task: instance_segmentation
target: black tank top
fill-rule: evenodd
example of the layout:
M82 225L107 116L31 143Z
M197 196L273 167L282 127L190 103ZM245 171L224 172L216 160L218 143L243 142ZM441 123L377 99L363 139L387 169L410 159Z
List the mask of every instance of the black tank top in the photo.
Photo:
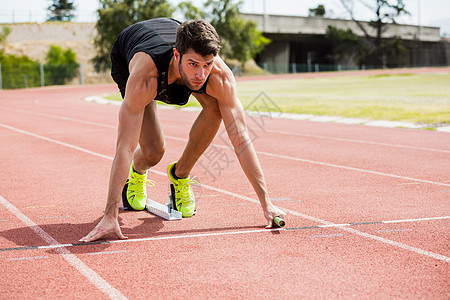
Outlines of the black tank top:
M207 81L198 91L192 91L186 86L173 83L168 85L168 71L170 62L173 56L173 49L175 45L176 33L176 29L181 22L168 18L158 18L140 22L132 25L123 30L117 39L111 52L112 69L111 74L118 86L124 98L126 85L129 75L129 71L128 66L134 55L138 52L144 52L151 56L158 70L159 77L157 95L155 99L164 102L168 104L183 105L187 103L192 92L205 93Z

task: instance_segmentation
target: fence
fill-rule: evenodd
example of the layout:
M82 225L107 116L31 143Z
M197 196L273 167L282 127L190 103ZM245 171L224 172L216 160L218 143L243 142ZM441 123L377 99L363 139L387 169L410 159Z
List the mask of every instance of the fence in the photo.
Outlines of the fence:
M44 22L48 19L49 15L48 9L40 9L38 10L0 10L0 23L16 23L39 22L37 23ZM75 10L74 13L75 15L72 21L77 22L96 22L98 17L96 11L82 10Z
M327 72L338 71L362 70L377 69L387 69L393 67L383 66L362 65L358 65L324 64L315 63L303 64L292 64L262 63L258 64L264 71L265 74L274 74L297 73ZM434 67L447 66L447 64L428 64L424 65L402 66L395 67L397 68L414 67Z
M41 87L53 85L74 84L108 83L112 82L108 71L100 74L90 72L86 72L86 67L80 65L73 75L69 78L64 70L64 65L62 64L52 68L41 63L34 64L0 64L0 89L11 89L35 87ZM387 67L379 66L366 66L315 64L281 64L265 63L260 66L264 71L265 74L305 73L322 72L327 72L352 70L381 69ZM246 76L244 72L235 65L232 70L236 76ZM438 67L443 65L415 66L418 67Z
M61 85L67 83L73 83L78 81L80 85L84 85L83 66L79 65L75 70L73 64L46 65L37 63L34 64L0 64L0 89L14 89L19 88L40 87L52 85ZM67 71L70 67L73 71L71 72Z

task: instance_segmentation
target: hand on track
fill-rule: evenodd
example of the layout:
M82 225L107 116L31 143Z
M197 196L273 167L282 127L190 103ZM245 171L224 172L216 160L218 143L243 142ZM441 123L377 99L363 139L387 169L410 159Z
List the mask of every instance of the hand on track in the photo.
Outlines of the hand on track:
M283 219L285 218L286 214L286 213L281 210L273 205L272 204L268 206L268 208L264 212L265 217L268 222L267 226L264 228L269 229L273 228L273 220L275 217L279 217Z
M111 233L115 233L120 239L127 239L127 237L122 234L118 221L118 220L110 217L104 216L100 222L97 225L88 235L84 237L79 240L81 242L91 242L96 240L102 237L107 234Z

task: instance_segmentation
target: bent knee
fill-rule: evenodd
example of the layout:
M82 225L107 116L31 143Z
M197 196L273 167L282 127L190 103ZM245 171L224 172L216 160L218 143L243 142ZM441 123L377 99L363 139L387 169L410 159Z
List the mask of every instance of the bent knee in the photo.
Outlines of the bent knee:
M141 153L144 160L150 165L155 165L161 160L164 155L165 151L165 143L161 145L150 149L146 149L141 147Z

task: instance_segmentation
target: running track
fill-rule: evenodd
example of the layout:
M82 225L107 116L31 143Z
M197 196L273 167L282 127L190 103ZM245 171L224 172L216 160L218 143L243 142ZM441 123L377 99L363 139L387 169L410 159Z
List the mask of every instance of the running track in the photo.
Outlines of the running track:
M220 129L219 135L193 171L201 185L196 187L198 213L193 218L169 222L144 212L120 212L123 233L130 239L121 241L112 236L97 243L79 245L77 240L87 234L100 219L104 208L110 169L115 144L118 106L89 103L82 100L87 96L117 91L113 85L0 91L0 124L1 147L0 224L1 299L86 298L94 299L119 298L139 299L146 298L244 298L248 299L293 298L321 299L338 298L407 298L448 299L450 295L449 271L450 255L450 134L423 130L383 128L258 117L248 121L273 201L288 213L287 226L281 230L264 230L265 221L255 195L239 167L233 152L226 143L224 128ZM180 155L197 112L161 109L159 113L166 139L167 151L163 160L149 175L158 185L149 192L155 200L165 203L168 179L164 176L166 166Z

